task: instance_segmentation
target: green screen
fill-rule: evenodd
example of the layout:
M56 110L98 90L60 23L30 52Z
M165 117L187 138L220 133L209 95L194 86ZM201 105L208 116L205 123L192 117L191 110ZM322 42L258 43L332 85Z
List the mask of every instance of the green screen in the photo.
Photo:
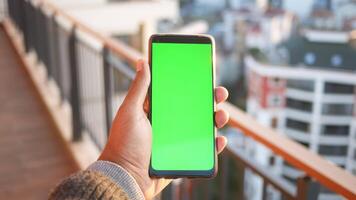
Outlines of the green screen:
M212 44L184 43L152 43L152 91L151 114L153 138L153 142L151 162L153 170L211 170L214 166L214 137L213 106L213 85Z

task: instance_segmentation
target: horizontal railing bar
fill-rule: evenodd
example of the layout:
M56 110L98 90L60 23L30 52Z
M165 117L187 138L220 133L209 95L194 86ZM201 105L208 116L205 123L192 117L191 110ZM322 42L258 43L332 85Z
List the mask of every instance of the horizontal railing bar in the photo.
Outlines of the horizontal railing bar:
M53 15L54 11L51 9L46 8L48 7L42 7L40 8L42 12L47 16L45 17L51 17Z
M296 197L296 193L297 191L295 186L286 180L279 176L272 173L271 172L267 167L262 165L251 159L249 157L245 151L244 149L235 147L230 145L227 146L227 151L236 159L243 163L246 167L247 168L253 171L254 173L259 175L266 182L274 187L281 192L284 196L289 197L286 199L293 199Z
M64 30L69 33L71 33L71 32L73 25L69 20L60 15L55 15L55 20L58 25Z
M258 142L264 145L274 152L282 157L292 165L297 168L304 171L307 174L318 181L323 185L333 191L349 199L356 199L356 177L347 171L342 169L313 152L310 151L305 147L268 127L263 126L250 116L233 105L229 103L224 103L219 107L224 109L230 113L229 125L239 129L246 135L252 138Z
M75 34L77 38L87 46L93 50L97 52L101 52L102 51L104 46L103 45L102 41L98 40L85 32L80 30L75 30Z

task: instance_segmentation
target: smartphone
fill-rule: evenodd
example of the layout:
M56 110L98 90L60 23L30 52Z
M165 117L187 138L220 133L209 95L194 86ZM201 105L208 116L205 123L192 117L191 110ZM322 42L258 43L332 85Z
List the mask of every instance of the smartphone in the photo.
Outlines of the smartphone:
M215 49L214 40L211 36L205 35L186 35L164 34L157 34L151 36L149 44L149 61L151 72L151 82L149 91L150 107L150 111L148 115L152 126L152 148L149 175L153 177L178 178L179 177L213 177L216 173L217 160L215 142L215 135L216 133L214 121L215 101L214 102L215 72Z

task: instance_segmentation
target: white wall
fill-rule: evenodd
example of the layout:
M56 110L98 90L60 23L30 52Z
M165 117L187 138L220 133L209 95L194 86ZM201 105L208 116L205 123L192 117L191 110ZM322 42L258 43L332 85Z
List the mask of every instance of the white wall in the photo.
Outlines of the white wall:
M174 20L178 18L179 14L179 6L177 1L173 0L161 0L157 1L134 1L115 3L106 4L90 8L75 9L69 10L70 14L71 14L81 21L99 31L105 33L109 35L132 34L137 33L139 29L140 24L145 23L150 24L154 27L158 19L167 19Z
M93 7L106 4L107 2L107 0L48 0L51 1L57 5L58 5L66 9L81 9L86 8Z

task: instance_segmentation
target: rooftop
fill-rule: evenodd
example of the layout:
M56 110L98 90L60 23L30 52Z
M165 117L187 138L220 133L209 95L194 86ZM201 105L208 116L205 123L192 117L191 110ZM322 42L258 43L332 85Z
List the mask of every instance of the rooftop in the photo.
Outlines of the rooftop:
M356 57L354 56L356 53L356 47L351 43L350 38L348 32L339 32L331 31L327 32L314 30L302 29L299 33L292 36L284 45L288 49L289 55L289 64L293 66L294 65L304 65L308 67L315 67L333 70L346 70L355 71L356 69L355 62L356 64Z
M263 50L253 48L249 50L249 54L258 62L267 66L277 66L282 67L312 69L336 72L336 71L349 73L352 72L356 72L356 57L354 56L356 53L356 47L353 32L331 31L326 31L304 28L300 28L298 32L291 35L289 39L280 43L274 48Z

